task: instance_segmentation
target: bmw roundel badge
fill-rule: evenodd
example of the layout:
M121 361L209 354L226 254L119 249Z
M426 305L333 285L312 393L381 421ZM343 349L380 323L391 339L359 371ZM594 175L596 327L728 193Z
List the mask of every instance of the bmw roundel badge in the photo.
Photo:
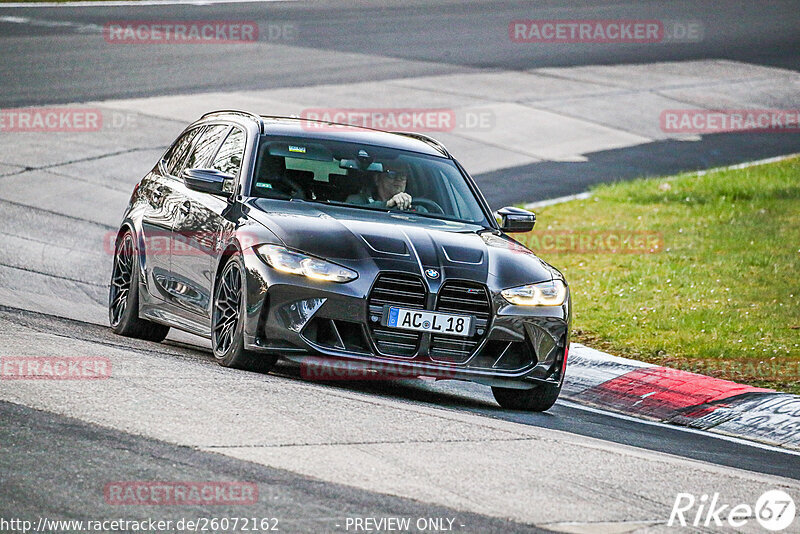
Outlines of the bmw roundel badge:
M436 279L439 277L439 273L437 270L433 269L427 269L425 272L426 276L432 279Z

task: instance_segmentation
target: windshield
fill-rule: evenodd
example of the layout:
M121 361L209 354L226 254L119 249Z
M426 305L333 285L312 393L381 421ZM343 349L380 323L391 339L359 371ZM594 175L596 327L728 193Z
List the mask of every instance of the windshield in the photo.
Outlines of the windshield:
M456 165L448 159L382 147L317 139L262 136L260 143L255 173L250 192L250 196L327 203L356 208L410 213L422 216L485 224L486 218L479 204Z

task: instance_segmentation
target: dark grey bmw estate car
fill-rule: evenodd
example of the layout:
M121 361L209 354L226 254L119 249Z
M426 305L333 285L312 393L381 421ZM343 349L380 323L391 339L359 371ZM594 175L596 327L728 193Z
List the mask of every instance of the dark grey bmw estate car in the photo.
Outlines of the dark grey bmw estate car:
M506 234L531 230L536 219L531 212L506 207L493 214L470 176L439 142L420 134L382 131L283 117L259 116L234 110L209 113L188 127L135 188L117 236L109 301L110 324L116 333L160 342L172 327L210 338L215 357L221 365L267 372L280 356L302 362L312 358L383 369L388 364L406 376L445 377L490 385L501 407L545 411L556 401L563 382L570 337L571 305L569 290L562 274Z

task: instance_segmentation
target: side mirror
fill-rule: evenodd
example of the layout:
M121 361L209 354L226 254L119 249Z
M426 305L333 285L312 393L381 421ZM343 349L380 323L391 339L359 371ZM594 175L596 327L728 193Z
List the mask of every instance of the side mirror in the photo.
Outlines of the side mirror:
M183 172L182 177L185 185L192 190L217 195L230 196L232 192L234 177L219 171L212 169L194 169L187 169Z
M524 233L532 230L536 221L536 217L534 213L520 208L512 207L505 207L497 211L497 214L500 218L500 227L503 232L514 233Z

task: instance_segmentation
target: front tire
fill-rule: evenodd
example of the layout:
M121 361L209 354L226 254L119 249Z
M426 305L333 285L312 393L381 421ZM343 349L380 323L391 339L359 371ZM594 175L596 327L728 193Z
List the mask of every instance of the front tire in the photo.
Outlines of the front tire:
M505 409L540 412L546 411L554 405L561 391L561 384L540 384L531 389L519 389L499 387L492 386L492 391L495 398L499 405Z
M114 332L120 335L157 342L161 342L167 336L170 327L139 318L139 270L137 266L137 255L132 232L128 229L119 240L115 249L114 263L109 293L109 322Z
M212 347L215 358L222 366L265 373L269 372L277 361L277 356L254 353L244 349L244 302L245 272L243 263L239 255L233 255L225 265L216 283L212 319Z

